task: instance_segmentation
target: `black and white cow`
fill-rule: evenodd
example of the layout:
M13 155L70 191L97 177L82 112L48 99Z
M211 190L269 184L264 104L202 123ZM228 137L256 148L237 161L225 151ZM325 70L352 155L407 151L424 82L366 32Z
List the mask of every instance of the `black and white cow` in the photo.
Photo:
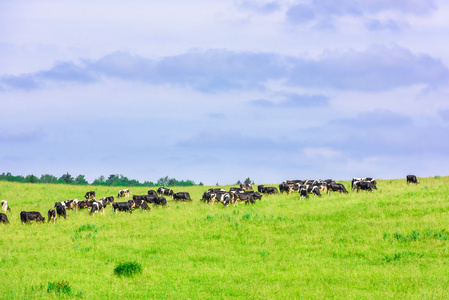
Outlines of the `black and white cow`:
M259 193L263 193L263 191L265 187L264 185L259 185L257 186L258 190Z
M137 209L137 208L141 208L143 210L150 210L150 208L145 200L129 200L128 202L131 204L132 208Z
M407 184L413 183L414 184L418 184L417 177L414 175L408 175L406 176Z
M222 203L226 201L226 202L231 201L232 198L230 193L228 192L224 192L226 193L211 193L211 205L213 205L215 201L219 202L223 202Z
M372 182L366 181L357 181L355 182L354 183L354 187L357 191L358 193L360 190L364 190L368 191L368 190L372 192L373 191L373 187L371 183Z
M299 185L298 183L298 191L300 195L300 199L307 198L309 198L309 194L307 190L307 186L303 185Z
M7 211L11 212L10 208L8 204L8 201L7 200L3 200L0 202L1 206L3 212L6 213L6 211Z
M371 191L372 189L372 188L377 189L377 184L376 180L370 177L365 177L367 178L354 178L352 179L351 188L352 190L356 189L356 183L361 182L369 182L371 185ZM367 185L362 185L365 186Z
M114 199L115 200L113 196L107 196L109 197L104 197L99 200L100 201L102 202L104 208L109 204L110 204L114 203Z
M262 193L267 194L275 194L279 193L278 189L275 187L263 187L262 192Z
M212 193L223 193L227 191L221 188L217 188L213 189L215 188L210 188L208 191ZM239 189L237 188L230 188L233 189Z
M95 201L92 203L92 207L90 212L88 213L92 215L95 213L105 214L104 213L104 209L103 202L101 201Z
M173 196L173 200L180 200L187 201L185 200L191 201L191 198L189 193L187 192L177 192L179 193L174 193Z
M117 198L118 196L118 198L125 197L129 197L130 192L129 189L121 189L123 190L119 190Z
M117 212L118 211L123 211L132 213L132 207L131 203L127 202L116 202L112 204L113 209L116 214Z
M9 223L9 221L6 215L7 214L0 213L0 223L10 224Z
M60 203L64 205L66 209L71 209L76 208L77 204L80 201L77 199L71 199L73 200L68 200L60 202Z
M173 196L174 193L173 190L163 187L159 187L157 191L158 195L162 195Z
M337 183L328 183L327 186L327 192L329 195L331 191L333 192L337 192L337 191L341 193L348 193L348 192L343 184Z
M35 211L30 212L22 211L20 214L20 216L22 223L31 223L32 220L35 220L37 224L37 222L45 222L45 220L39 212L33 212Z
M48 218L48 222L52 221L55 222L56 220L56 213L55 209L49 209L47 214Z
M155 196L148 196L148 203L153 203L155 205L160 205L165 206L167 205L167 201L165 197Z
M288 184L285 182L281 182L283 183L279 184L279 189L280 193L284 194L283 193L285 192L290 193L290 189Z
M64 216L64 218L67 218L66 212L66 208L64 204L62 203L56 202L54 207L58 216L59 217Z
M241 186L240 187L245 190L253 190L252 186L249 184L243 183L239 185Z
M320 192L321 186L317 185L306 185L307 189L307 192L310 194L314 194L312 195L320 197L322 196Z
M82 200L84 201L79 201L76 206L76 210L81 209L91 208L92 206L93 201L87 200Z
M228 200L227 198L222 201L223 205L226 206L230 203L233 202L234 205L238 204L238 202L245 202L245 204L249 204L248 203L252 204L255 202L254 199L254 193L241 193L237 192L239 193L234 193L233 199L229 198Z
M85 197L84 195L85 199L94 199L95 197L95 191L88 191L90 192L86 192Z

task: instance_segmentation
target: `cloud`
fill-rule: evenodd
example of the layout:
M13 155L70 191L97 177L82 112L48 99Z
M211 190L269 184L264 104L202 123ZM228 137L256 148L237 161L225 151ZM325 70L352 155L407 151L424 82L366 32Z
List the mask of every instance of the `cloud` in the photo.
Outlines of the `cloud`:
M365 26L368 30L373 31L382 31L386 30L389 31L394 31L398 32L404 29L405 28L409 27L407 24L400 22L395 21L391 19L385 20L387 21L383 21L376 19L370 19L365 22Z
M446 121L449 121L449 109L443 109L445 110L440 110L438 113L441 118Z
M128 81L137 81L155 85L173 85L191 89L205 93L215 93L236 90L264 90L268 81L281 81L290 86L297 87L330 88L340 90L356 90L379 91L420 84L435 86L447 83L449 72L446 66L439 60L425 54L414 54L408 49L396 46L373 45L364 51L327 51L315 59L260 52L237 52L220 49L214 49L203 51L193 51L178 55L168 56L158 60L154 60L124 52L119 52L108 55L96 61L85 61L77 65L70 62L62 62L47 70L14 76L6 75L0 77L0 84L11 89L29 90L45 86L48 82L62 83L69 82L88 84L97 81L101 78L116 78ZM327 101L324 97L292 95L286 96L288 105L299 105L323 103Z
M331 124L341 125L346 127L366 129L373 128L384 128L401 127L408 126L412 125L412 121L410 117L396 113L386 110L376 110L371 112L365 112L360 114L354 118L338 119L331 122Z
M291 93L277 93L283 100L279 102L275 102L264 99L259 99L250 101L250 105L261 107L267 107L271 108L276 107L284 108L305 107L320 107L327 106L329 101L328 97L321 95L310 95Z
M385 0L367 0L363 1L343 0L339 1L325 0L313 0L306 3L299 3L292 5L287 9L286 14L287 21L292 24L304 24L314 22L318 24L333 22L333 20L349 16L361 19L361 20L374 15L380 15L384 13L398 13L402 15L409 15L420 16L427 15L435 11L437 7L435 1L421 0L410 1L406 0L391 1ZM368 27L371 30L382 27L383 30L398 30L397 21L390 20L385 23L375 22L369 22Z
M23 129L9 129L1 131L0 132L0 141L3 142L31 142L41 140L45 135L43 131L39 129L31 128L27 128Z
M264 14L272 13L280 10L281 6L279 3L274 1L270 2L250 1L243 1L239 4L242 8Z

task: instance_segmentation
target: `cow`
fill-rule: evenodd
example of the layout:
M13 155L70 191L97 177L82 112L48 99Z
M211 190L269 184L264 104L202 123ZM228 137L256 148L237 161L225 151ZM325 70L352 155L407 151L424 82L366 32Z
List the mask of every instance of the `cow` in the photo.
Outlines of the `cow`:
M292 184L298 184L302 185L304 184L304 180L287 180L282 183L285 183L289 185Z
M211 193L211 205L213 205L215 201L219 202L230 201L232 198L230 193L228 192L224 192L226 193Z
M312 186L310 185L305 186L307 187L307 192L314 195L315 196L321 197L322 196L320 192L320 190L321 186L316 185Z
M241 188L235 187L231 187L229 191L230 192L245 192L245 190ZM219 189L218 191L213 191L216 192L227 192L223 189Z
M264 185L258 185L257 189L258 187L258 192L261 193L263 193L263 191L265 187Z
M1 206L3 212L6 213L6 211L7 211L11 212L10 208L8 204L8 201L4 200L3 200L0 202Z
M10 224L9 223L9 221L6 215L7 214L0 213L0 223Z
M259 193L255 191L248 191L245 193L250 194L254 195L253 196L253 199L256 200L260 200L262 199L262 195Z
M339 191L337 192L344 193L348 193L348 192L343 184L337 183L328 183L327 186L327 194L330 194L331 190L333 192Z
M79 201L78 199L75 199L71 200L61 201L60 203L64 205L66 209L71 209L76 208L77 204Z
M223 193L227 191L221 188L217 188L213 189L215 188L211 188L207 191L213 193ZM230 188L233 189L239 189L237 188Z
M185 201L187 200L191 201L191 198L188 192L177 192L179 193L174 193L173 196L173 200L181 200Z
M118 210L119 211L125 211L125 213L129 212L132 213L132 207L131 203L127 202L116 202L112 204L113 209L116 214Z
M154 190L149 190L148 193L148 195L153 196L158 196L157 192Z
M35 223L40 222L44 223L45 221L45 220L39 212L33 212L35 211L30 212L22 211L20 214L20 219L21 217L22 224L27 223L31 223L32 220L34 220L37 222Z
M253 190L252 186L249 184L243 183L239 185L241 186L240 187L245 190Z
M117 195L118 198L125 197L129 197L129 193L130 193L129 189L122 189L124 190L120 190L118 193L118 197Z
M408 175L406 176L407 184L413 183L414 184L419 184L417 180L417 177L414 175Z
M278 189L275 187L263 187L262 192L262 193L267 194L275 194L279 193Z
M235 193L234 196L234 205L238 204L239 200L241 202L245 202L245 204L251 203L249 204L251 204L255 203L254 198L255 194L253 193ZM226 199L223 201L223 205L226 206L230 203L230 200Z
M282 193L286 192L289 194L290 193L290 189L288 184L285 182L281 182L283 183L279 184L279 189L280 193L284 194Z
M162 195L173 196L174 193L173 190L163 187L159 187L157 191L157 193L160 197Z
M95 191L88 191L90 192L86 192L85 196L84 196L86 200L90 199L94 199L95 197Z
M85 200L81 201L79 201L76 206L76 210L81 209L89 208L93 206L92 205L93 201Z
M206 191L204 192L201 200L204 202L209 202L211 199L211 194L214 192L212 192L208 190L209 191Z
M373 186L371 182L367 181L357 181L354 183L354 187L359 193L359 190L368 190L372 192L373 190Z
M153 203L155 205L161 205L165 206L167 205L167 201L165 197L155 196L148 196L148 198L147 202L149 203Z
M141 208L143 210L150 210L150 209L146 201L144 200L129 200L128 203L130 203L133 209Z
M131 199L135 201L140 200L148 201L146 200L152 197L153 197L155 196L147 195L133 195L133 199Z
M102 201L95 201L92 203L92 207L90 212L89 213L90 215L94 215L92 214L96 213L100 212L100 214L104 214L104 207Z
M310 198L309 197L308 193L309 194L307 190L307 187L304 185L299 185L298 183L297 187L298 185L298 191L300 195L300 199L306 198Z
M107 196L109 197L104 197L99 200L100 201L102 202L103 206L104 207L105 207L109 204L115 203L114 202L114 197L112 196Z
M55 209L49 209L47 214L48 216L48 222L52 221L55 222L56 220L56 213Z
M62 215L65 217L63 218L67 218L66 212L66 208L64 204L56 202L54 207L59 218Z
M352 179L351 188L352 190L356 189L356 186L355 186L357 182L369 182L371 184L371 188L377 189L377 184L376 180L370 177L365 177L367 178L354 178Z

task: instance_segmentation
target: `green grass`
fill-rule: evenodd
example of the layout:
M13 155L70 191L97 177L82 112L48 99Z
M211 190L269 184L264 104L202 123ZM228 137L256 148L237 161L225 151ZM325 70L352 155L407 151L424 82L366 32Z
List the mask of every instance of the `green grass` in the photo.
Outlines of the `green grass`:
M309 299L444 299L448 297L449 285L449 177L437 176L428 178L420 178L420 185L407 185L405 180L378 180L379 191L325 195L321 198L300 199L298 194L266 196L255 204L224 207L220 204L209 205L200 201L202 194L209 187L174 187L175 192L186 191L192 196L193 202L169 202L166 208L152 206L151 211L136 210L131 214L113 213L111 207L107 207L104 215L89 215L86 210L76 213L70 210L68 219L59 219L54 223L22 225L19 216L21 210L37 210L46 218L46 212L57 201L83 197L88 190L95 189L98 198L111 195L115 197L120 188L0 182L0 199L7 199L13 211L7 213L11 225L0 225L0 272L2 280L0 291L0 299L58 299L62 298L91 299L202 299L207 298L272 299L300 298ZM132 277L117 276L114 270L124 265L124 269L134 270ZM148 188L130 188L134 194L146 194ZM350 182L345 182L348 191Z

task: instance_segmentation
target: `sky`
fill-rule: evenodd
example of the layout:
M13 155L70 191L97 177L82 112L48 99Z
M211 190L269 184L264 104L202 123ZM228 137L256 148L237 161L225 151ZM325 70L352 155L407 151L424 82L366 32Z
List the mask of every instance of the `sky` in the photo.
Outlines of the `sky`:
M285 0L273 1L231 0L211 1L199 0L107 1L5 0L0 2L0 172L10 172L14 175L51 174L59 177L67 172L75 177L82 173L90 183L101 175L118 174L141 181L155 181L166 176L213 185L233 184L249 177L256 183L277 183L289 179L326 179L345 180L354 177L403 178L410 173L422 177L449 174L449 2L441 0L340 0Z

